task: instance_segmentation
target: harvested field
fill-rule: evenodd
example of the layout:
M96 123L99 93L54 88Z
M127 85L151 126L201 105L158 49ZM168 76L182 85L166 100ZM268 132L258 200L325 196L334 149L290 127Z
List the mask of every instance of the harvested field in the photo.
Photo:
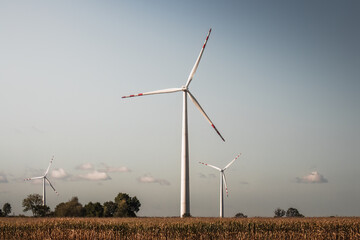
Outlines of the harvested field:
M247 218L243 219L227 218L223 219L215 218L187 218L183 219L177 218L0 218L0 239L360 239L360 218L339 218L335 218Z

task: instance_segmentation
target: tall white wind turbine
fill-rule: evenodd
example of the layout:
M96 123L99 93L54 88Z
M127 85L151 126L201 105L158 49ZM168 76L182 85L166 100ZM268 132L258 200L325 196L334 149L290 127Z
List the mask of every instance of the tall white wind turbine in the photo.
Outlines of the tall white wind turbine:
M40 179L42 179L43 183L43 196L42 203L43 201L43 206L46 205L46 197L45 182L47 182L55 192L58 196L59 195L58 193L53 186L47 177L49 170L54 158L54 156L53 156L45 173L43 176L37 177L28 178L24 179L24 181Z
M223 189L225 183L225 187L227 196L228 196L228 190L226 181L225 172L224 172L230 165L234 163L234 162L241 154L240 152L240 154L236 156L233 160L222 169L220 169L220 168L206 163L200 162L198 162L202 164L213 168L219 171L220 173L220 217L222 218L224 215L224 206Z
M202 56L211 32L211 28L208 33L199 55L191 71L187 81L185 85L180 88L173 88L155 91L126 96L121 97L125 98L141 96L157 94L169 93L178 92L183 92L183 105L182 128L182 144L181 167L181 191L180 214L181 217L190 216L190 200L189 177L189 160L188 137L188 128L187 105L187 95L214 129L223 141L225 141L213 123L205 112L202 108L199 103L196 99L191 93L188 88L195 74Z

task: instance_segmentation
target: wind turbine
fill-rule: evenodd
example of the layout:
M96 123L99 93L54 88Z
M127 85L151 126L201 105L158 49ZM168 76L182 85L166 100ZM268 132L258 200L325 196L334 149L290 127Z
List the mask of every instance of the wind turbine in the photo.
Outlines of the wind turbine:
M54 155L50 161L49 165L44 175L39 177L35 177L29 178L24 179L24 181L39 179L42 179L43 181L43 200L42 198L43 206L47 205L46 204L46 197L45 184L45 180L50 185L57 195L59 195L58 193L53 186L49 180L48 181L47 175L49 171L49 170L54 158Z
M220 217L222 218L224 215L224 209L223 192L223 188L225 183L225 187L227 196L228 196L228 191L225 174L224 171L242 154L240 153L228 164L222 169L221 169L218 167L208 164L202 162L198 162L200 163L207 166L211 167L219 171L220 171Z
M181 190L180 213L180 217L190 216L190 200L189 177L189 159L188 136L188 128L187 105L187 95L214 129L223 141L225 141L213 123L202 108L199 103L189 90L189 86L195 74L202 56L211 32L211 27L205 41L203 45L199 55L191 71L187 81L185 85L180 88L173 88L160 90L121 97L125 98L141 96L159 94L178 92L183 92L183 105L182 128L182 143L181 166Z

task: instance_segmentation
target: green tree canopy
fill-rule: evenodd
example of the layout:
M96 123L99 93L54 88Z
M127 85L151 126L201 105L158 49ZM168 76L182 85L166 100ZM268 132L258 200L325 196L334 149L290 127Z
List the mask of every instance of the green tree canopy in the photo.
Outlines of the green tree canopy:
M12 209L10 204L9 203L5 203L3 206L3 210L2 208L3 212L3 214L5 217L9 215L11 213L11 209Z
M104 209L102 205L98 202L94 203L90 202L84 206L85 216L88 217L103 217Z
M117 204L115 202L111 201L108 201L103 204L104 211L103 216L106 217L113 217L117 209Z
M136 211L137 213L140 209L141 204L139 200L138 200L136 196L134 197L130 197L128 194L124 193L119 193L115 198L115 203L117 204L117 208L114 214L115 217L136 217Z
M59 217L84 217L82 216L91 217L136 217L136 214L140 209L141 204L137 197L131 197L125 193L120 193L115 197L115 201L107 201L102 205L98 202L94 203L90 202L83 207L76 196L67 202L63 202L59 204L55 207L54 216ZM25 207L25 211L31 210L35 211L34 215L43 217L44 213L40 212L46 210L46 215L49 211L49 209L46 205L45 207L41 206L42 202L40 195L36 194L37 195L29 197L24 200L23 206ZM33 207L36 205L38 207Z
M69 201L65 203L64 202L59 204L55 207L55 210L54 215L58 217L80 217L84 216L84 210L82 204L78 202L78 197L71 197L73 198Z
M283 217L285 214L286 213L285 210L278 208L276 209L275 209L274 213L275 215L273 216L277 218L278 217Z
M33 216L44 216L50 212L50 208L49 207L45 205L44 207L42 204L42 196L38 194L30 194L23 200L22 205L24 208L24 210L22 211L26 212L31 210L33 214Z
M235 216L235 218L247 218L247 215L246 215L242 213L237 213Z
M286 217L304 217L303 215L299 213L299 211L295 208L289 208L286 212Z

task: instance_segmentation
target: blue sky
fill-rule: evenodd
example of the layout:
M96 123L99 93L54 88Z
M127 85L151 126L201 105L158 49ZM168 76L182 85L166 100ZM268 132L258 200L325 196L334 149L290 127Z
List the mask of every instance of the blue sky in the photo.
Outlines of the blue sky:
M121 191L140 198L142 205L139 216L179 216L182 95L178 93L121 100L122 95L183 86L211 26L213 30L190 89L226 140L224 144L190 101L189 104L191 215L196 216L219 216L219 181L217 172L198 163L200 161L223 167L241 151L242 155L226 172L230 196L225 199L225 216L233 216L239 211L251 216L272 216L275 208L295 207L306 216L323 216L336 215L359 216L360 193L357 186L360 181L360 126L360 58L359 1L91 1L0 1L0 205L10 202L16 214L22 213L21 201L30 193L41 193L41 185L22 181L26 177L41 175L53 155L55 156L49 177L60 195L56 196L48 187L47 200L51 208L77 195L82 203L111 200Z

